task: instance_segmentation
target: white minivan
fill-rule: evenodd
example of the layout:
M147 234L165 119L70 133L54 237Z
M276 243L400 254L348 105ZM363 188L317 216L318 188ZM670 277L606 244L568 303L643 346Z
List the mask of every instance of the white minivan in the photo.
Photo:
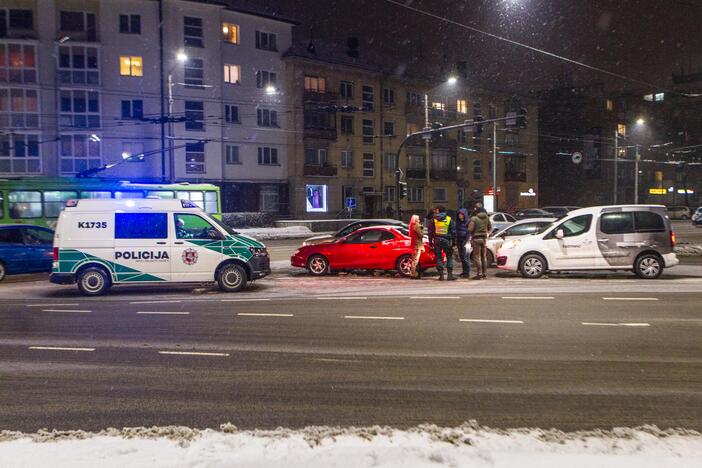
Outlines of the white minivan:
M243 290L248 281L258 279L270 274L270 260L265 246L254 239L237 233L210 216L190 200L156 199L82 199L68 201L57 222L53 250L53 268L49 281L59 284L77 283L80 292L86 295L103 295L113 284L216 282L223 291L233 292Z
M518 271L526 278L538 278L548 271L583 270L631 270L644 279L658 278L664 269L677 265L678 260L674 251L675 235L665 206L651 205L621 205L584 208L571 211L563 218L541 233L506 241L499 250L497 256L497 265L501 270Z

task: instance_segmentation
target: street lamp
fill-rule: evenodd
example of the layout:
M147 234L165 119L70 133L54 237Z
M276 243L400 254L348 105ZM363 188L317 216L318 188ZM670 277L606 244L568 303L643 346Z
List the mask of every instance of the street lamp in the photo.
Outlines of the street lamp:
M173 71L178 64L183 64L188 60L188 56L183 51L179 51L176 55L176 62L170 69L168 73L168 109L167 120L168 124L169 156L169 179L170 183L175 183L175 160L173 144L174 134L172 116L174 99L173 98Z
M645 124L645 119L642 117L638 117L636 121L636 125L640 126Z

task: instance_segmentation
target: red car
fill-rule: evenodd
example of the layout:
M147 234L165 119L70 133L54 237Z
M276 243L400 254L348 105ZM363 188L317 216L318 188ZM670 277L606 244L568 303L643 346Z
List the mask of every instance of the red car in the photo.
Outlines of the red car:
M374 226L360 229L342 238L325 243L300 247L291 258L291 264L295 267L306 268L310 274L318 276L326 274L332 271L346 271L358 269L398 271L402 276L409 276L411 267L411 258L412 250L408 233L405 228L394 226ZM420 258L419 268L424 269L436 267L434 255L427 242L425 244L425 251Z

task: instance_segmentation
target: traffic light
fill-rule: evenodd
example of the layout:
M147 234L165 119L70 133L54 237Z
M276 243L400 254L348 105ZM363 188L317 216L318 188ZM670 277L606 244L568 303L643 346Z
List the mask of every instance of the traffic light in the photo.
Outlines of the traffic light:
M475 116L473 120L474 123L473 128L473 132L474 136L479 136L482 135L484 123L483 125L484 118L481 116Z
M400 199L403 199L407 197L408 191L407 183L405 182L399 182L400 191L399 196Z
M439 122L432 122L431 125L432 130L438 130L442 128L443 126L443 124ZM432 136L435 135L438 137L443 137L444 133L445 132L436 132L432 134Z
M519 111L517 116L516 125L519 128L523 128L521 129L527 128L527 112L526 108L522 107Z

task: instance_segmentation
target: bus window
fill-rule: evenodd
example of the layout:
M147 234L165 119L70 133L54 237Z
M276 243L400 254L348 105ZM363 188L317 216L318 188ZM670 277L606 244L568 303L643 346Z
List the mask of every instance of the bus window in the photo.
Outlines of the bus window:
M85 199L108 199L112 197L111 191L80 191L80 198Z
M152 197L156 197L162 199L171 199L175 198L175 196L174 192L170 191L149 191L148 193L147 191L147 196Z
M204 199L203 192L199 191L178 191L178 198L181 199L190 200L204 210Z
M115 191L115 198L118 199L129 199L144 198L144 196L143 192L139 191Z
M9 209L9 214L11 218L15 219L38 218L42 216L41 192L37 191L11 191L8 193Z
M219 212L217 192L213 191L205 191L205 211L210 214Z
M67 200L77 198L77 192L73 191L46 191L43 193L44 197L44 216L50 218L54 218L58 217Z

